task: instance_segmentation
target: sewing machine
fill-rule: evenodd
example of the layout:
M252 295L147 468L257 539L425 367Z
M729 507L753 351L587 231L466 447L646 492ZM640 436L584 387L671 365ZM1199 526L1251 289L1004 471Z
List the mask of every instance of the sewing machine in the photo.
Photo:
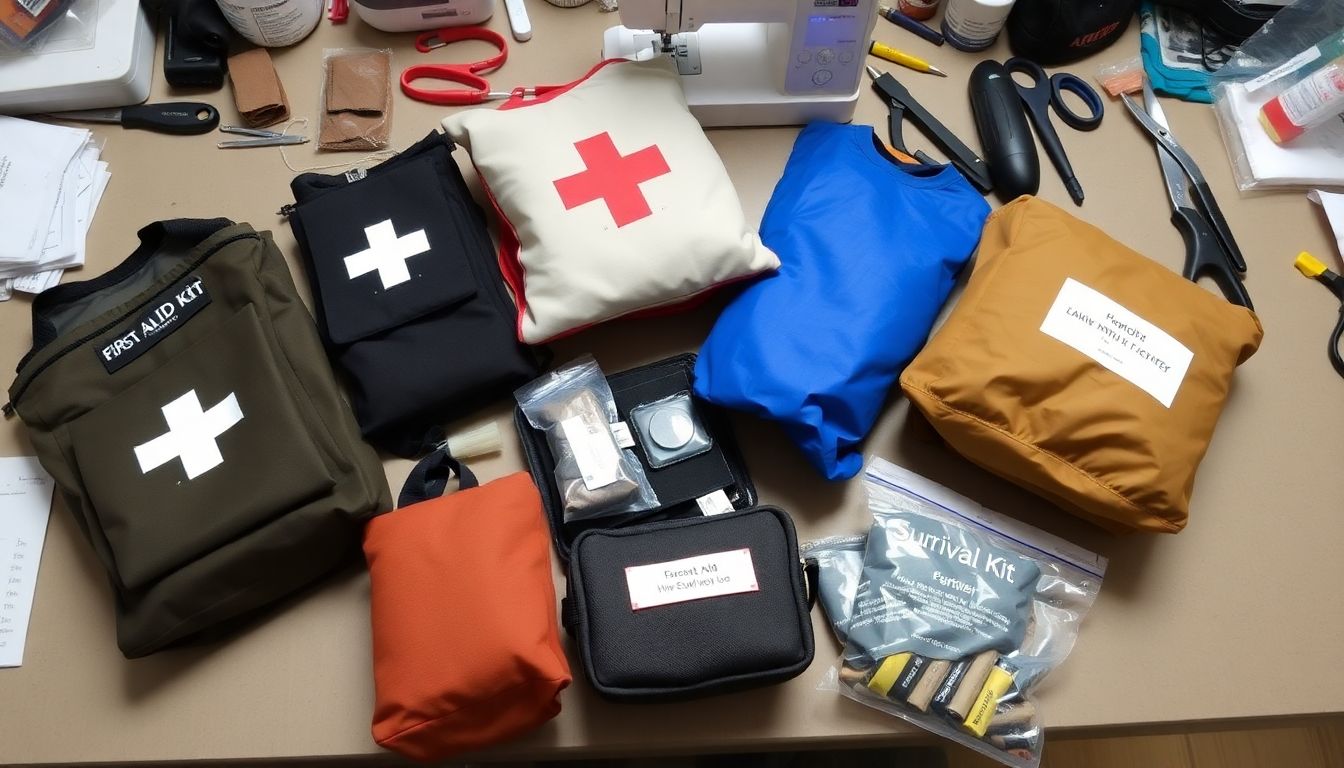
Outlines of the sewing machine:
M667 55L676 62L690 109L703 126L789 125L819 120L849 122L859 97L864 60L876 17L874 0L620 0L619 13L624 26L608 28L604 35L603 58L648 58Z

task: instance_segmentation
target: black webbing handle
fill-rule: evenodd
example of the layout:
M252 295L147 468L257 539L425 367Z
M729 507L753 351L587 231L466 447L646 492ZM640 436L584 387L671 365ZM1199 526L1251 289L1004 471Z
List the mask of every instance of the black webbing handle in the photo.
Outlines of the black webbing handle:
M459 490L464 490L478 486L477 478L467 467L448 453L446 446L440 446L420 460L412 470L404 484L398 499L398 508L406 506L442 496L446 489L448 481L455 473L459 479Z

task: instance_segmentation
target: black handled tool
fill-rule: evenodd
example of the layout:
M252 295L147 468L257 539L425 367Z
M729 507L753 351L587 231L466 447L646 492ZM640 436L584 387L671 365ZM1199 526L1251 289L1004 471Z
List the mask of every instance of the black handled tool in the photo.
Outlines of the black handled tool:
M1247 265L1205 178L1194 160L1172 136L1168 127L1140 108L1128 94L1121 94L1127 108L1144 129L1150 134L1165 152L1169 154L1192 180L1195 195L1206 212L1217 236L1235 268L1240 272L1247 271ZM1148 102L1148 92L1151 88L1145 79L1145 102Z
M210 104L195 102L167 102L163 103L136 105L113 109L53 113L47 116L61 120L118 124L125 128L136 128L161 133L183 135L208 133L218 126L220 118L219 112Z
M1161 135L1152 132L1160 167L1172 207L1172 223L1178 228L1186 245L1186 258L1182 274L1189 280L1196 281L1203 277L1211 278L1229 302L1252 309L1253 305L1235 264L1233 253L1213 224L1216 210L1199 196L1204 212L1200 211L1191 200L1187 175L1198 184L1199 180L1182 165L1160 137L1165 136L1179 149L1170 135L1165 115L1149 83L1144 81L1144 105L1141 109L1127 93L1122 96L1128 109L1147 128L1150 123L1161 128Z
M889 139L894 149L913 155L925 163L932 163L930 158L921 152L910 153L906 150L902 136L902 122L907 112L915 124L946 154L951 164L955 167L983 194L992 190L992 182L984 161L964 144L934 116L914 99L906 88L888 73L884 73L868 65L865 70L873 81L872 87L887 103L889 111Z
M1013 57L1004 63L1005 70L1026 74L1034 82L1029 86L1014 83L1047 156L1055 165L1074 203L1080 206L1084 199L1083 189L1072 168L1059 136L1050 119L1050 107L1054 110L1066 124L1078 130L1092 130L1100 125L1104 112L1102 100L1096 91L1075 75L1060 72L1050 77L1038 63L1021 57ZM1072 92L1081 98L1092 112L1084 117L1073 112L1064 101L1062 95L1064 91Z
M1341 354L1341 346L1344 342L1344 277L1326 268L1325 264L1316 259L1306 251L1300 253L1295 262L1295 266L1302 275L1315 280L1326 286L1341 302L1339 318L1328 340L1328 356L1333 367L1340 376L1344 378L1344 358Z
M1034 195L1039 191L1040 162L1019 94L1008 70L997 61L987 60L978 64L971 73L968 87L975 123L995 191L1003 201L1008 202L1022 195Z

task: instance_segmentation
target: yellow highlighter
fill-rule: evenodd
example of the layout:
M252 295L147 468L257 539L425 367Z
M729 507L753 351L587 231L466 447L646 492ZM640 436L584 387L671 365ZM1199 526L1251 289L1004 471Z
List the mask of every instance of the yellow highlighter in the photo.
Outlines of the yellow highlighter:
M874 40L870 46L869 53L878 57L920 72L929 73L943 77L947 77L946 73L922 59Z

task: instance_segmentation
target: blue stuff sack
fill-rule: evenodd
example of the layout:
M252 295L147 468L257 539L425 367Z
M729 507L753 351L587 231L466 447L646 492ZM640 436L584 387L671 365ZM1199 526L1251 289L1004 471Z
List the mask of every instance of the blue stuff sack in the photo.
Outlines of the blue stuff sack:
M870 126L812 123L801 132L764 215L760 237L782 260L780 271L750 284L722 313L701 350L695 370L694 394L706 401L778 421L811 462L829 480L854 477L863 465L859 445L874 425L890 388L924 343L957 275L976 247L990 208L953 166L901 165L880 148Z

